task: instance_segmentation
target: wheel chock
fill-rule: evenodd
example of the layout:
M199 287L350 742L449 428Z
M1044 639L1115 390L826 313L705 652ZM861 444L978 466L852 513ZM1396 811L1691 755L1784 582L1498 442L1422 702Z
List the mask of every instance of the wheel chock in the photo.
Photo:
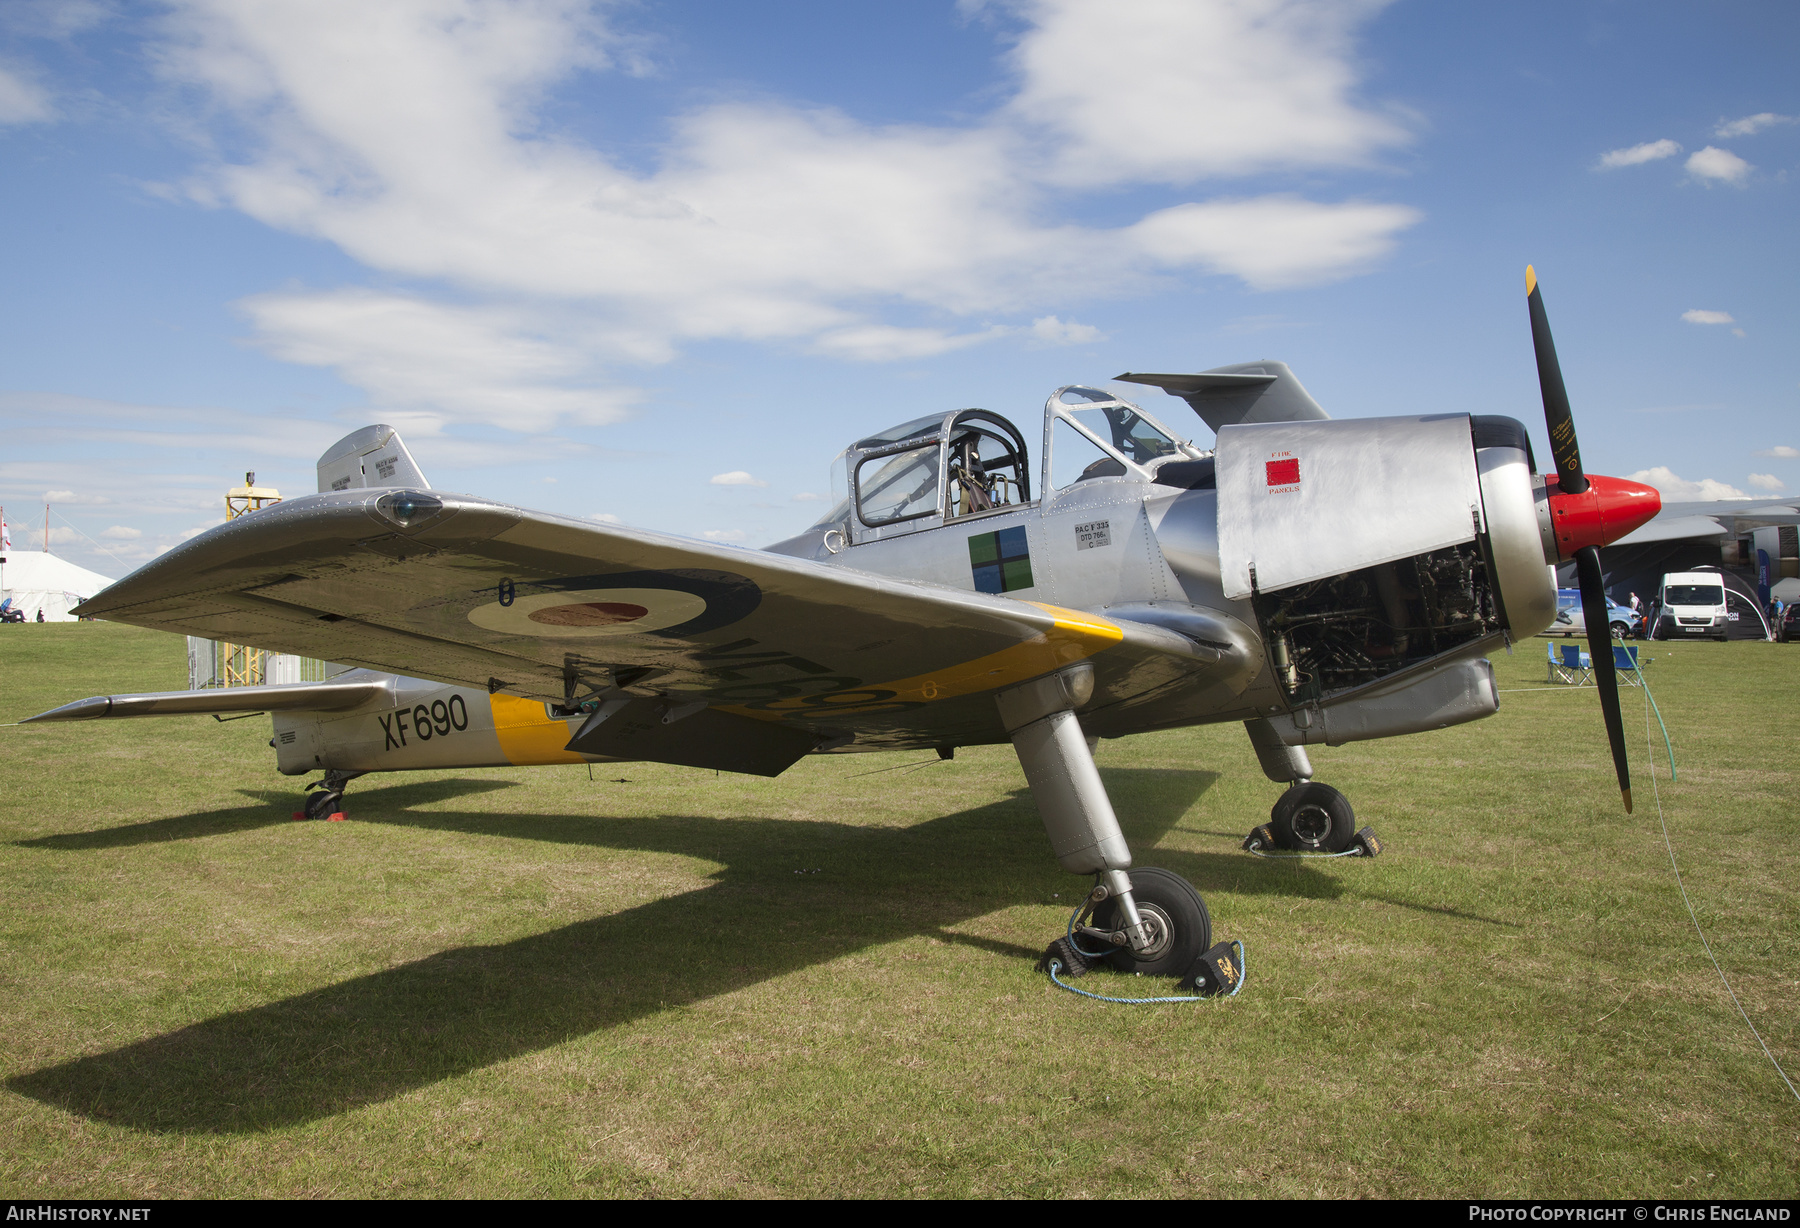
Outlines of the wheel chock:
M1091 969L1091 961L1079 951L1066 936L1056 940L1049 945L1036 966L1039 972L1049 972L1053 963L1059 965L1061 975L1070 978L1080 977Z
M1185 977L1178 982L1177 989L1186 992L1193 992L1204 998L1221 994L1232 995L1242 985L1243 976L1242 947L1236 940L1227 940L1214 945L1201 955Z
M1374 857L1379 855L1382 851L1383 846L1372 826L1363 826L1353 837L1352 845L1363 857Z
M1245 838L1241 846L1246 851L1274 848L1275 844L1274 834L1270 825L1264 824L1253 829Z

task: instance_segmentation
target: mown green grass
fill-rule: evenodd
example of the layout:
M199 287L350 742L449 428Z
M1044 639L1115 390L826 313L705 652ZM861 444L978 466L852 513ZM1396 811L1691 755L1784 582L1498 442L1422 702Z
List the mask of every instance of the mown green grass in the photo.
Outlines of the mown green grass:
M1675 891L1642 750L1636 750L1638 814L1621 814L1593 690L1509 690L1499 717L1453 731L1314 752L1319 777L1343 789L1389 847L1378 861L1260 862L1236 846L1275 798L1236 725L1104 742L1098 757L1140 861L1181 872L1205 893L1219 934L1247 942L1248 987L1231 1002L1127 1008L1074 999L1032 969L1085 884L1057 870L1010 749L816 759L771 782L644 764L411 774L355 782L346 824L292 823L299 783L274 775L267 722L183 718L0 730L0 1186L4 1196L1183 1195L1787 1196L1800 1194L1800 1112L1720 988ZM1676 746L1681 781L1659 789L1695 907L1752 1020L1800 1083L1800 783L1794 703L1800 648L1742 643L1649 646L1651 676ZM115 625L8 626L0 636L0 719L12 720L83 695L182 686L181 641ZM1496 662L1503 688L1543 687L1541 641ZM1171 985L1104 974L1081 983L1118 992L1167 992ZM1626 693L1634 748L1644 745L1640 697Z

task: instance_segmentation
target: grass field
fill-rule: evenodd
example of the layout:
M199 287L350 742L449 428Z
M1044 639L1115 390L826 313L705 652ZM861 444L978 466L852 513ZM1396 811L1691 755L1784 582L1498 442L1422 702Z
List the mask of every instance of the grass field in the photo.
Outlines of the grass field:
M1032 969L1086 883L1058 871L1010 748L813 759L772 781L637 764L371 776L350 786L348 823L292 823L300 782L275 775L267 721L184 718L0 729L0 1182L4 1197L776 1195L955 1196L1800 1196L1800 1108L1756 1045L1699 946L1671 875L1645 759L1641 693L1627 690L1639 813L1621 814L1594 691L1545 687L1541 640L1497 660L1504 710L1489 721L1428 735L1314 751L1318 777L1344 790L1389 850L1377 861L1258 862L1237 846L1274 800L1238 725L1103 742L1098 758L1139 860L1184 874L1206 895L1218 934L1248 944L1248 986L1230 1002L1127 1008L1074 999ZM1794 715L1800 646L1736 643L1647 646L1681 779L1659 792L1695 908L1750 1017L1800 1084L1800 724ZM91 694L181 687L184 647L176 637L101 623L0 628L0 721ZM1170 984L1104 973L1080 983L1126 993L1169 992Z

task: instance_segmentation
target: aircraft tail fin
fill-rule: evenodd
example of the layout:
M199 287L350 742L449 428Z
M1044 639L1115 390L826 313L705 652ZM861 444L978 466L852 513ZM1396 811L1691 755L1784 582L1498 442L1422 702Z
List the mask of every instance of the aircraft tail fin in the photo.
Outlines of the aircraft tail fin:
M1291 421L1326 421L1330 417L1314 400L1284 362L1264 361L1218 367L1195 374L1122 374L1115 379L1159 387L1171 395L1182 397L1216 434L1225 425Z
M395 428L384 423L363 428L344 437L325 452L318 461L318 489L320 493L350 489L392 487L431 488Z

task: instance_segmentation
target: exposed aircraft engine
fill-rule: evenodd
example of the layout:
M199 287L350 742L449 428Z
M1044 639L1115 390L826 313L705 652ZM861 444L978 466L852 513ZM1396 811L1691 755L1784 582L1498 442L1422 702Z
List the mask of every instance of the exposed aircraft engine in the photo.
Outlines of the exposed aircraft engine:
M1277 674L1291 703L1303 703L1379 680L1399 670L1483 639L1501 629L1501 616L1486 561L1475 543L1462 544L1257 596L1257 614L1269 636Z
M1317 706L1428 663L1481 655L1508 631L1515 637L1535 634L1554 617L1554 593L1545 564L1526 431L1512 419L1433 414L1427 417L1266 423L1222 428L1218 452L1220 577L1227 597L1250 597L1278 680L1291 707ZM1422 729L1449 723L1438 710L1421 711ZM1492 712L1491 701L1455 718L1471 719Z

